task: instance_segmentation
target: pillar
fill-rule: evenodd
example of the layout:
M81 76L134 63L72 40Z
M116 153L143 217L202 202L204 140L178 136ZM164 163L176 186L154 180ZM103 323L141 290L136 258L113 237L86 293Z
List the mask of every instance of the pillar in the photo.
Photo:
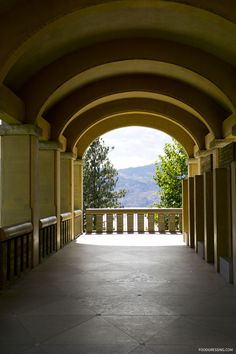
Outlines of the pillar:
M195 175L194 178L194 239L195 249L197 253L199 244L204 242L204 208L203 187L203 175Z
M32 255L33 267L39 263L39 221L38 198L38 137L40 133L39 129L33 125L2 125L0 128L0 166L0 184L1 188L0 203L0 227L29 222L33 224L33 249Z
M192 177L200 173L200 159L198 158L190 158L188 161L188 176L191 177Z
M189 246L192 248L194 248L194 179L193 177L189 177L188 182L188 232Z
M188 225L188 179L184 179L182 183L182 203L183 215L182 213L183 221L182 220L183 228L183 241L187 244L185 245L189 245L188 232L189 232Z
M233 268L233 283L236 284L236 163L235 161L231 163L231 181L232 185L231 192L231 196L232 214L232 248Z
M77 227L80 232L83 232L83 160L79 159L78 159L74 161L74 210L81 210L82 214L79 221L80 225L77 224ZM77 234L77 232L74 233ZM76 220L75 223L76 225Z
M74 209L77 210L77 209L82 210L83 208L83 160L80 160L78 159L74 161Z
M39 144L39 219L46 217L53 216L57 216L57 249L61 248L60 247L60 144L56 142L50 141L41 141Z
M75 159L73 154L68 152L64 153L61 153L60 166L60 186L61 186L60 190L61 198L60 197L61 203L61 213L68 213L68 212L72 214L72 235L74 238L74 161Z
M214 230L213 209L213 175L212 171L209 171L204 173L204 248L205 260L209 263L213 263L214 261Z
M228 172L226 168L216 168L213 172L213 200L214 222L214 261L216 270L220 272L220 257L227 257L229 252L229 244L230 224L229 195L229 189Z

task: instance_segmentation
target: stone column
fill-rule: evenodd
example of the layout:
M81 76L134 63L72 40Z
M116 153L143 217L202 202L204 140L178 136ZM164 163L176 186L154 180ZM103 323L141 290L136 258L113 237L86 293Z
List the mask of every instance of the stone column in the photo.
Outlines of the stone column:
M191 177L192 177L199 174L200 172L200 159L198 158L190 158L188 161L188 176Z
M183 215L182 213L183 221L182 220L183 228L183 240L186 244L188 247L189 243L189 240L188 235L189 231L188 226L188 179L184 179L182 183L182 201Z
M220 272L220 257L228 257L229 245L230 224L229 193L228 172L226 168L216 168L213 172L213 199L214 221L214 261L216 270Z
M203 254L204 231L204 209L203 188L203 176L201 175L195 175L194 178L194 241L196 253L197 252L201 250L199 248L200 246ZM202 257L204 256L202 253Z
M193 177L189 177L188 182L188 228L189 246L192 248L194 248L194 179Z
M1 188L0 203L0 227L32 221L33 227L33 250L32 255L34 267L39 261L39 230L38 175L38 138L40 131L35 125L2 125L0 128L0 153L1 157L0 162L0 184Z
M83 210L83 160L80 160L78 159L74 161L74 207L75 211L77 209Z
M64 153L61 153L60 168L60 172L61 186L60 190L61 196L61 213L65 213L69 212L72 213L72 237L74 237L74 162L75 158L73 154L68 152Z
M231 163L231 182L232 186L231 191L232 219L232 248L233 268L233 283L236 284L236 163L235 161Z
M82 214L80 218L80 224L79 228L83 233L83 160L79 159L78 159L74 161L74 210L81 210L82 212Z
M204 173L204 246L205 260L209 263L213 263L214 261L214 229L213 208L213 175L212 171L209 171Z
M57 216L57 249L61 248L60 247L60 149L61 147L59 143L51 141L41 141L39 144L39 217L42 218L52 216Z

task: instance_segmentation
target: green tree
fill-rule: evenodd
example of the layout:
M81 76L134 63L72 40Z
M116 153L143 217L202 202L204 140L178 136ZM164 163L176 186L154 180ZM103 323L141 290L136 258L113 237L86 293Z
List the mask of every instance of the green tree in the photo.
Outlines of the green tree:
M118 179L118 172L110 161L108 155L113 148L106 146L102 138L97 138L90 146L87 150L84 159L84 186L83 184L84 192L84 208L100 208L117 207L121 207L121 202L120 204L119 199L125 196L126 192L125 190L121 190L117 191L115 189Z
M182 146L177 142L173 139L173 143L166 143L164 149L164 154L159 156L159 161L155 161L156 170L156 174L154 177L155 182L161 188L161 192L156 192L160 195L161 199L160 203L155 203L156 206L161 207L173 208L177 208L182 206L182 180L187 177L187 156Z

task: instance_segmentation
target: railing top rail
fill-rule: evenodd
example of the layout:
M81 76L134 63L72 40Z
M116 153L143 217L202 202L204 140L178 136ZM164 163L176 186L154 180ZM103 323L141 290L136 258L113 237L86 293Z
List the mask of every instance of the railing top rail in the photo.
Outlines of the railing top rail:
M53 225L57 223L57 217L55 216L51 216L44 218L40 219L39 223L40 229Z
M0 241L4 241L32 232L33 228L33 226L31 222L28 222L24 223L18 224L2 227L0 230Z
M147 213L156 212L162 213L160 212L167 213L180 213L182 212L182 208L90 208L86 209L86 211L87 214L99 214L99 212L104 214L107 213L143 213L141 212Z
M76 210L74 210L74 216L76 217L82 215L82 210L78 209Z
M72 213L70 212L66 212L68 213L63 213L60 215L61 219L61 221L65 221L71 219L72 219Z

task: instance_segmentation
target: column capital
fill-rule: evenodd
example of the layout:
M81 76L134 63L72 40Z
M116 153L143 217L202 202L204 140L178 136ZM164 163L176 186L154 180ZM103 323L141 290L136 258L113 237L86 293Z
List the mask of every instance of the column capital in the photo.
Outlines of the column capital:
M63 149L62 144L56 141L39 141L39 149L42 150L55 150L62 151Z
M187 162L189 163L187 164L197 164L198 162L198 158L189 158Z
M232 138L218 139L216 139L212 140L210 144L210 148L213 149L222 148L229 144L233 142L236 142L236 137Z
M1 125L0 126L0 136L7 136L26 135L30 135L37 136L37 137L41 135L41 129L35 125L27 124L11 125L3 124Z
M82 159L76 159L74 162L75 165L78 165L83 166L84 164L84 160Z
M61 155L61 159L68 160L76 160L76 155L74 153L70 152L62 152Z

